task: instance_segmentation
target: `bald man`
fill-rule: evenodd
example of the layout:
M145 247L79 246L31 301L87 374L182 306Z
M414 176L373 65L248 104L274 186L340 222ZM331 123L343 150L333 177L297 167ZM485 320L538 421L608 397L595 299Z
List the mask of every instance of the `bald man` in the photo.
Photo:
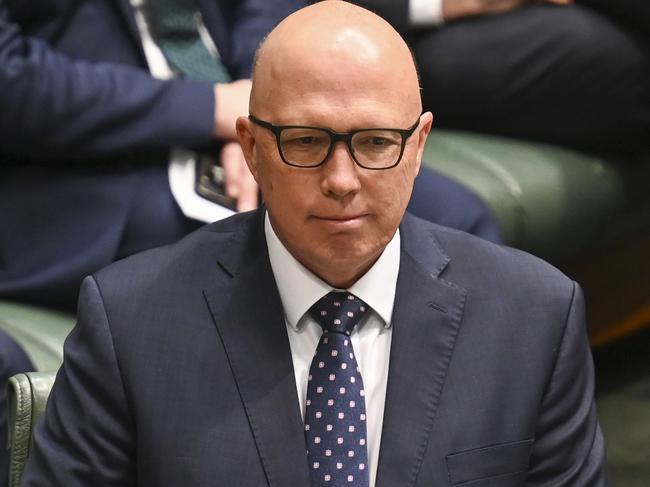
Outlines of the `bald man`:
M258 54L248 117L237 120L237 131L248 164L263 193L267 207L213 224L172 246L144 253L113 265L85 280L80 300L78 325L70 336L44 421L37 427L23 486L279 487L582 486L603 486L604 446L593 403L593 368L584 328L583 303L579 287L553 268L531 256L404 214L433 117L421 111L415 67L404 41L380 18L358 7L336 1L316 4L291 15L272 32Z

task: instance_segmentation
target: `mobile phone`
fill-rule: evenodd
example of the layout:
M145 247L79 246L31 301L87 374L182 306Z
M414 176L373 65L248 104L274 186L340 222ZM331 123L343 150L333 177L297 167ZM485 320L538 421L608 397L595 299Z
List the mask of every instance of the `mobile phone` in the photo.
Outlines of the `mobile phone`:
M199 195L213 202L230 209L235 210L237 202L235 198L227 196L225 185L225 174L223 169L216 161L213 157L204 154L197 156L195 189Z

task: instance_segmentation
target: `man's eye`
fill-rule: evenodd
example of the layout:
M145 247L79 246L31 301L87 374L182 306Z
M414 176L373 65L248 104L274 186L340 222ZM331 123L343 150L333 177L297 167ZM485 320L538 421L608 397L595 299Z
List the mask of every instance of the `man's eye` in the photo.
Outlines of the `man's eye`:
M299 138L295 140L295 143L297 143L301 145L309 145L314 143L315 139L315 137L311 136L305 136Z
M391 142L389 139L382 137L372 137L370 141L371 144L377 146L383 146L391 144Z
M356 139L355 144L360 147L364 147L377 150L380 149L384 149L399 145L399 141L394 138L381 135L367 135L367 136Z
M315 146L327 143L327 140L323 137L321 137L317 134L303 134L305 135L297 134L293 134L283 139L283 144L288 146L292 146L297 148L302 146L302 148Z

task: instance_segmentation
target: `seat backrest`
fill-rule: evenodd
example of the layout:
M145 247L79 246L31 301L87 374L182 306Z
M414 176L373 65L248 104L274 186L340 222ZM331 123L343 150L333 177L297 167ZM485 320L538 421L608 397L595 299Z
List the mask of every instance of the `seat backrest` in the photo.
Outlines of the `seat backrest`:
M30 372L18 374L10 378L8 389L9 411L9 435L10 457L9 487L19 487L24 467L32 445L33 429L37 422L44 412L49 394L55 379L56 372Z
M41 371L57 370L62 362L63 354L63 344L66 337L74 326L75 316L63 312L0 300L0 328L12 337L26 352L36 370Z

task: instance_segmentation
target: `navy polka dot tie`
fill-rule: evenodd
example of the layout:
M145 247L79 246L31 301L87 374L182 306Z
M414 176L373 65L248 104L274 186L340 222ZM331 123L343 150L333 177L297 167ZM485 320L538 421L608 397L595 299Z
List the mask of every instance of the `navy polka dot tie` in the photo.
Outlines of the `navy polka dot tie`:
M330 292L316 303L308 312L324 330L309 371L305 418L305 433L312 487L328 486L332 487L345 486L368 487L369 483L365 404L363 383L350 338L353 328L366 315L367 305L361 300L348 292Z

